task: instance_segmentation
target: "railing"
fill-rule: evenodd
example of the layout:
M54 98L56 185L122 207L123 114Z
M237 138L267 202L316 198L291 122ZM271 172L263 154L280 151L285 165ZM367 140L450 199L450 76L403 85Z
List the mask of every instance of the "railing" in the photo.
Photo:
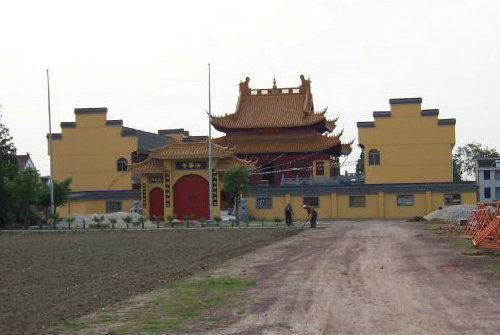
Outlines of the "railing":
M314 178L310 177L306 178L284 178L283 176L281 181L280 186L284 187L289 186L302 186L325 185L343 185L360 184L364 183L364 176L360 174L354 173L346 173L345 175L341 175L333 177L321 178Z

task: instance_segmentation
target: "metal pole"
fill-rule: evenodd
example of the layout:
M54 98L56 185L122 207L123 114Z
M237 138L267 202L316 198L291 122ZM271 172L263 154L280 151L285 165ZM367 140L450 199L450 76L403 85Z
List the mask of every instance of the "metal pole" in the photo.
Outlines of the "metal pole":
M213 182L212 177L213 179L212 172L212 154L211 131L211 91L210 68L210 63L208 63L208 87L209 109L208 113L209 117L209 128L208 151L208 168L209 190L209 221L212 222L213 220L213 207L212 209L213 201Z
M52 216L55 214L54 199L53 175L53 147L52 142L51 119L51 112L50 93L49 70L49 69L46 70L47 74L47 80L48 100L48 104L49 126L49 145L50 167L50 199L51 201L50 212Z

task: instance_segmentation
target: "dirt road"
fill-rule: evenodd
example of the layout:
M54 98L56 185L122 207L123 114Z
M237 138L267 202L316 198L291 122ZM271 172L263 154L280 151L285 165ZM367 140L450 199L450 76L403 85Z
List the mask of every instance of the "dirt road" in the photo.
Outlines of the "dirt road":
M341 222L324 229L309 230L299 235L258 250L234 260L227 266L215 271L215 275L246 276L256 279L257 285L245 294L249 300L248 308L237 322L224 328L213 330L210 334L451 334L500 334L500 275L486 270L488 266L499 267L498 257L478 257L464 256L441 237L425 230L423 224L391 221L371 221L367 222Z

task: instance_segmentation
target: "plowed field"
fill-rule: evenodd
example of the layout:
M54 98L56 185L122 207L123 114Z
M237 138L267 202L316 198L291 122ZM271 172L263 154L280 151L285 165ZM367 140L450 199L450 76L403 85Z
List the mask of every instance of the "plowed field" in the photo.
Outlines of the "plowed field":
M181 278L257 248L294 234L294 230L276 229L237 229L219 230L208 230L118 231L106 231L61 233L0 234L0 334L41 334L49 332L49 328L64 320L85 314L136 294L145 292L165 281Z

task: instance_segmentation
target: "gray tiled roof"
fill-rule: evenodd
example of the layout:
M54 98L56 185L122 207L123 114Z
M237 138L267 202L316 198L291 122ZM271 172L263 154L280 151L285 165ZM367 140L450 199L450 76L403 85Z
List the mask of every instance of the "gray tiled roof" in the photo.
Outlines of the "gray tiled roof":
M68 199L73 201L84 200L110 200L131 199L135 199L140 200L140 190L108 190L106 191L90 191L72 192L68 195Z

